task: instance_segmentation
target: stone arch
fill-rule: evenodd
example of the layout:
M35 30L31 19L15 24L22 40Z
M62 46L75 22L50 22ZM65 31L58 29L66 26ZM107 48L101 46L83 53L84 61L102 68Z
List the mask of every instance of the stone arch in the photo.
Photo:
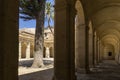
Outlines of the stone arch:
M77 13L76 12L75 23L75 27L76 25L75 29L78 28L79 25L84 25L85 23L85 18L83 8L81 3L80 0L77 0L75 6Z

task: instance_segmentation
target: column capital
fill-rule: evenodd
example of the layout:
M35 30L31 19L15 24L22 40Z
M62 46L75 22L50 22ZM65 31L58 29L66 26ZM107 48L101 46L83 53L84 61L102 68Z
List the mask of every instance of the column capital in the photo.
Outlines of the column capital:
M49 47L46 47L46 49L49 49Z
M30 47L30 42L28 42L27 45L27 47Z

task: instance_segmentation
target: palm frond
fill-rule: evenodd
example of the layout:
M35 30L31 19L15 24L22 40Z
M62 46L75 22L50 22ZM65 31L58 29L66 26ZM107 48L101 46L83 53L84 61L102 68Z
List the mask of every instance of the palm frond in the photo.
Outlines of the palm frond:
M26 20L31 20L31 18L35 19L35 16L41 11L42 7L41 4L42 6L42 2L41 1L43 0L19 0L19 13L25 15L24 17L19 17ZM25 17L26 17L26 18L25 19ZM29 19L29 17L30 17L30 18Z
M24 20L25 21L31 20L36 18L24 16L20 16L20 18Z

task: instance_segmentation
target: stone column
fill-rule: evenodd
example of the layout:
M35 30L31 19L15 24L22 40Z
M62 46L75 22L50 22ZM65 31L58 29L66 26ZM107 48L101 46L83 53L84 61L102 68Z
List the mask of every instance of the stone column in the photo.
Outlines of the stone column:
M100 61L100 42L99 39L97 45L98 43L98 64Z
M100 42L100 63L103 59L103 47L101 41Z
M97 43L96 34L94 34L94 65L98 64L97 63Z
M76 66L77 72L84 73L88 72L87 71L86 67L88 66L88 63L86 63L87 61L88 56L90 56L86 53L87 49L86 43L87 45L86 40L87 42L86 35L86 28L85 24L83 24L76 27L76 42L75 40L76 45L74 46L76 46L75 51L76 49L76 56L75 54L76 58ZM83 36L80 36L81 35Z
M96 64L98 64L98 47L99 49L98 44L98 39L96 37L96 56L95 54L96 60Z
M75 45L74 42L74 30L75 32L74 28L76 27L74 27L75 23L74 25L75 19L75 14L74 3L75 5L74 1L76 0L74 0L71 2L67 0L56 0L55 3L55 25L54 36L55 34L54 41L54 54L55 52L54 59L54 80L75 80L75 68L74 53L75 55L74 48L75 48L74 45Z
M30 43L27 44L26 53L26 58L29 59L30 57Z
M120 43L119 45L119 53L117 54L116 55L115 59L118 64L120 64Z
M50 58L50 52L49 47L46 47L46 51L45 58Z
M92 38L94 39L92 39L93 43L92 41L93 45L93 67L95 67L95 35L94 33Z
M118 51L115 56L115 61L120 64L120 43L116 44L118 46L117 49ZM114 50L114 52L115 52L115 51Z
M1 25L0 30L0 38L1 36L0 43L0 80L18 80L18 54L19 50L18 45L19 45L18 38L19 29L18 24L19 16L18 18L19 10L18 12L19 6L19 1L17 0L0 0L0 27Z
M104 48L101 42L100 43L100 62L102 62L103 58Z
M93 34L91 32L89 35L89 63L90 67L93 67L94 63L93 65L93 55L94 57L93 52Z
M22 50L21 49L22 45L21 47L21 42L19 42L19 59L21 59L21 52Z
M80 0L77 0L76 5L77 14L76 19L75 34L75 57L76 71L81 73L85 73L89 70L87 70L89 66L89 65L88 62L89 64L88 55L89 57L88 52L88 24L87 27L85 23L84 12L80 9L82 9L82 6L80 2L78 1Z

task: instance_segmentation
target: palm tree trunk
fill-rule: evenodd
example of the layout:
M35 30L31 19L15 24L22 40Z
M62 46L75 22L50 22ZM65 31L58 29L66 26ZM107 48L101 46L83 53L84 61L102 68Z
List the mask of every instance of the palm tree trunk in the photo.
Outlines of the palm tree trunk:
M43 2L41 6L42 8L42 10L37 14L36 19L36 26L35 37L35 41L34 45L35 43L34 50L34 60L32 66L33 67L37 68L40 67L44 66L43 60L43 56L44 42L44 18L45 12L44 14L45 10L45 0L41 0L41 2Z
M48 20L48 27L50 30L52 34L53 36L54 34L54 33L51 28L50 25L50 17Z

